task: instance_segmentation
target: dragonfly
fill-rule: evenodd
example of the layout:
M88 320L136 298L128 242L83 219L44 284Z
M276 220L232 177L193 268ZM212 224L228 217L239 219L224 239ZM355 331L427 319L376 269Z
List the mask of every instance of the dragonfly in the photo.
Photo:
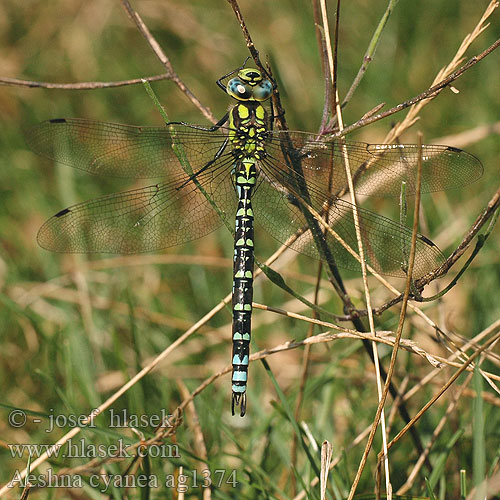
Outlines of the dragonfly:
M406 249L410 248L412 231L404 225L361 207L354 214L352 205L342 197L347 183L346 167L351 172L358 195L398 196L404 181L408 196L417 190L416 164L422 158L421 190L429 192L465 186L480 177L483 169L479 160L467 152L449 146L400 144L369 144L341 139L332 140L314 133L275 129L271 98L276 86L271 77L263 71L243 65L218 79L216 84L234 100L228 111L215 126L208 127L180 122L170 122L161 127L133 126L75 118L44 121L27 131L27 143L33 152L63 164L94 174L136 179L156 179L154 184L85 201L58 212L40 228L37 239L42 248L57 252L133 254L160 250L202 237L224 224L234 233L232 304L232 414L245 415L250 348L254 266L254 220L279 241L297 251L316 258L332 258L337 267L360 270L360 260L353 253L358 247L355 227L359 229L366 264L379 273L400 277L406 277ZM443 254L431 240L419 234L416 242L413 280L439 267L444 260Z

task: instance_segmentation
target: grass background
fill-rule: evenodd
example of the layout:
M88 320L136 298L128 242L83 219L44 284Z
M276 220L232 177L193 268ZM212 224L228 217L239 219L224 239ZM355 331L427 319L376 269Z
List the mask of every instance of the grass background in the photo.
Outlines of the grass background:
M27 464L27 456L12 458L7 443L53 443L72 426L47 431L48 415L87 415L230 292L232 240L224 229L192 243L151 256L95 264L96 257L49 254L36 245L36 232L46 218L69 204L132 186L121 181L92 177L34 156L25 146L21 128L51 117L80 117L131 124L161 125L161 118L141 86L87 91L44 90L2 86L0 90L0 332L1 358L0 481L2 485ZM117 1L18 1L8 0L0 3L0 76L54 82L113 81L162 73L162 68ZM248 415L243 419L230 416L230 386L228 374L212 384L195 399L199 428L189 412L172 442L179 445L180 457L141 463L158 477L203 469L195 430L202 431L209 469L237 470L238 490L227 484L210 492L214 498L293 498L295 490L290 479L296 474L296 492L305 488L310 498L319 498L318 487L308 486L316 471L300 445L294 473L290 448L295 432L261 363L251 364ZM450 61L463 38L476 24L488 2L434 0L400 1L389 21L369 70L343 117L350 124L382 101L390 107L426 89L439 69ZM299 421L316 468L319 463L317 447L326 439L342 457L330 478L330 498L346 498L362 453L362 446L349 447L355 437L372 421L377 402L373 369L358 341L346 340L314 346ZM213 84L217 78L240 65L247 53L237 20L226 2L211 0L136 1L135 5L186 84L217 117L226 111L229 99ZM280 89L289 125L296 130L317 130L323 107L323 83L310 2L294 0L272 1L257 0L240 4L260 55L269 55ZM468 490L479 477L499 477L500 397L485 382L480 398L472 384L464 391L429 453L432 468L421 471L408 493L427 495L424 477L428 477L439 498L459 498L459 469L466 469ZM184 398L183 387L193 391L204 379L226 366L230 359L230 310L226 307L113 405L114 412L126 409L129 415L171 413ZM455 82L459 95L446 90L422 112L420 122L402 137L405 142L416 142L416 130L422 130L426 142L498 122L500 107L498 92L498 53L494 53ZM425 306L426 313L444 329L470 339L499 319L499 235L497 229L462 280L443 300ZM451 250L498 187L499 136L493 133L466 146L486 166L483 179L463 189L424 197L426 232L445 252ZM360 65L370 37L387 5L382 1L355 0L342 5L339 56L339 92L345 94ZM307 336L308 324L268 312L254 311L254 351ZM85 485L84 489L32 491L41 498L123 498L173 498L175 490L163 488L129 490L109 487L104 493ZM303 348L274 355L267 360L292 409L296 404ZM318 263L292 253L274 265L297 292L312 298ZM171 119L206 124L204 118L169 81L153 84ZM418 456L408 435L390 453L394 490L404 483ZM263 278L256 283L255 301L308 315L308 310ZM394 380L414 386L433 368L421 358L401 352ZM130 429L109 428L109 412L97 423L98 429L82 433L86 443L111 445L119 437L134 443L139 439ZM429 327L410 316L404 334L433 354L447 355ZM417 429L425 445L450 404L456 385L418 422ZM407 403L413 415L455 371L447 367ZM350 139L380 142L393 123L387 119L351 135ZM9 406L38 412L45 417L37 425L29 415L27 424L17 429L8 424ZM488 28L468 54L479 53L500 35L499 14L495 13ZM90 464L86 474L123 474L132 461ZM257 255L262 261L277 248L277 242L261 231L257 231ZM371 453L358 492L372 492L374 487L375 453ZM57 473L89 463L88 455L82 458L50 460ZM322 283L321 304L341 314L341 306L326 283ZM376 319L378 330L395 330L399 308ZM362 285L357 275L345 273L350 291L362 308ZM398 213L394 201L375 201L370 206L393 216ZM373 300L378 305L388 299L388 293L374 285ZM498 358L484 361L482 369L498 374ZM396 415L391 428L392 436L404 425ZM382 362L387 365L391 350L381 347ZM200 488L188 492L185 498L199 498ZM152 436L152 427L139 427L146 436ZM381 449L378 433L374 449Z

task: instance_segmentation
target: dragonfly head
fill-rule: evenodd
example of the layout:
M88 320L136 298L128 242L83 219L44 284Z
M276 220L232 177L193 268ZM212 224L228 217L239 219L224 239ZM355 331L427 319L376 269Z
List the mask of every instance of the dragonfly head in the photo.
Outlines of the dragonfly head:
M248 101L252 100L259 101L264 101L271 97L273 90L273 86L270 80L264 78L262 74L259 70L251 68L245 68L238 71L238 75L227 82L226 92L232 97L239 101Z

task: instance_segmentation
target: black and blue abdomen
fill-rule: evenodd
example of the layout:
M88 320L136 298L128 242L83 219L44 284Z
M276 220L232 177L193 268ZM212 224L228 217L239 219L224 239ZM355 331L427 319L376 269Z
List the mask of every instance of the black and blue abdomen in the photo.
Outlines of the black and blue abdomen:
M251 322L253 291L254 248L254 220L251 200L251 196L256 180L256 170L254 160L243 160L236 166L235 177L235 182L239 198L235 224L235 232L232 303L233 321L232 331L233 349L233 356L232 360L233 368L232 380L233 406L241 404L241 414L245 413L246 400L245 395L248 375L249 353L249 347L251 335Z

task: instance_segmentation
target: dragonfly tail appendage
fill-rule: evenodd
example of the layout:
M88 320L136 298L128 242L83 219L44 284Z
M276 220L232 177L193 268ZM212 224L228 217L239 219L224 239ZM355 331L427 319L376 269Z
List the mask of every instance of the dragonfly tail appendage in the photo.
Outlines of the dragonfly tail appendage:
M242 417L245 415L246 411L246 392L244 393L237 393L233 392L232 395L232 414L234 417L235 413L235 408L240 407L240 416Z

